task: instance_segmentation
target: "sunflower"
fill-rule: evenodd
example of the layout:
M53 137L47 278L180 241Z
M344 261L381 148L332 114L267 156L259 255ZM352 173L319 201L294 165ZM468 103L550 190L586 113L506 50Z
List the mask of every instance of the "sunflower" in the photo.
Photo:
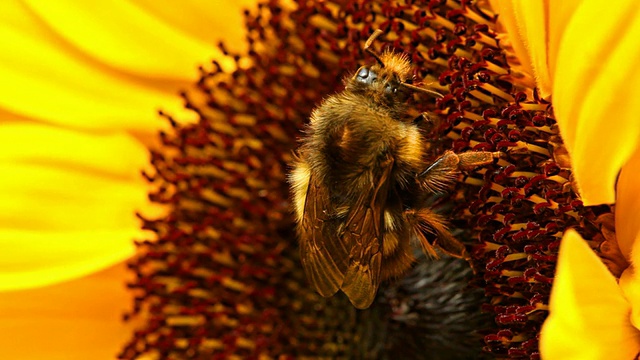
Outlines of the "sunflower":
M446 2L388 4L353 1L293 5L271 0L240 24L238 7L219 2L220 8L193 1L177 10L165 3L120 1L96 15L91 7L9 2L0 36L11 51L4 54L2 111L7 120L3 134L5 176L5 263L0 299L6 306L5 347L23 359L27 348L35 358L76 349L76 358L111 358L127 334L117 315L124 307L125 261L138 249L128 266L133 269L134 309L136 330L120 355L126 358L149 354L241 356L275 354L373 355L383 348L418 352L423 338L394 335L390 343L379 343L385 328L410 333L426 327L411 327L412 319L434 319L424 305L430 289L415 291L427 271L421 266L383 295L373 312L356 314L339 299L326 302L306 290L290 248L291 233L286 221L286 195L279 186L297 130L316 100L337 88L342 71L352 70L362 58L359 45L376 25L388 31L390 44L411 54L419 76L449 96L422 106L442 120L432 130L433 150L491 148L508 154L497 164L462 179L443 211L450 211L473 252L472 264L480 270L473 283L486 291L483 309L494 317L497 325L481 326L485 318L474 318L472 326L484 335L485 351L498 356L539 356L537 338L548 308L550 315L541 331L541 356L550 358L633 357L639 351L639 281L635 271L638 226L628 218L640 210L634 187L640 156L637 151L638 125L631 112L640 77L636 72L637 7L631 0L606 10L594 1L529 4L505 2ZM195 64L206 64L211 57L217 61L200 69L200 81L191 87ZM454 266L457 281L467 282L469 274ZM149 201L140 168L153 185ZM249 29L249 49L243 49L243 28ZM36 337L48 339L43 347L30 346ZM225 46L210 46L216 36L224 37ZM468 303L464 312L480 311L478 303ZM560 242L556 279L548 300ZM132 214L137 210L143 221L143 233ZM148 166L146 146L155 149ZM615 201L615 226L610 219L611 206ZM161 105L164 123L153 112ZM467 327L454 336L469 336ZM178 98L177 89L191 89ZM352 347L363 338L366 346ZM36 300L47 297L46 307Z

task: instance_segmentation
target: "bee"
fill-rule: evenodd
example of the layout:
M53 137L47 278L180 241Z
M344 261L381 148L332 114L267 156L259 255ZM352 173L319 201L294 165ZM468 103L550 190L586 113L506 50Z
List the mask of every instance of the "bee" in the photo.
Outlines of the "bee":
M441 96L437 93L411 84L411 66L406 56L388 51L377 54L369 47L382 32L378 30L366 41L364 49L376 59L375 65L361 67L351 76L346 77L344 90L325 99L313 112L297 153L289 179L291 186L302 264L309 282L323 297L330 297L340 290L345 293L356 308L363 309L371 305L381 282L401 275L411 267L415 259L412 253L412 243L418 243L426 254L438 258L434 246L452 256L468 258L464 245L454 238L447 228L445 219L425 204L426 194L444 192L458 177L460 170L488 164L500 155L490 152L469 152L458 154L448 151L425 168L426 144L418 125L408 114L407 100L414 90Z

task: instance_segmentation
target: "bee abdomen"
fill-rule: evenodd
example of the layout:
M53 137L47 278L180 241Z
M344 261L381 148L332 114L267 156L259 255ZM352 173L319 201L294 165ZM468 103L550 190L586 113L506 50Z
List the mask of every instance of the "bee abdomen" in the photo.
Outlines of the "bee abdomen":
M383 253L381 276L381 280L386 280L391 278L395 278L400 276L410 269L415 259L411 252L411 234L407 231L393 231L391 232L386 232L383 238L383 249L387 249Z

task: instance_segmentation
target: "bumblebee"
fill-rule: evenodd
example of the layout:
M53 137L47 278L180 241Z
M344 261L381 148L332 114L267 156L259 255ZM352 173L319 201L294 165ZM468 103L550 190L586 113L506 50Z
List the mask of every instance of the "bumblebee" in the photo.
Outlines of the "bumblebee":
M440 96L437 92L411 85L411 66L406 56L386 51L378 55L369 48L381 31L376 31L366 42L365 49L378 60L374 65L360 67L354 75L345 78L345 90L326 99L311 113L310 122L302 139L290 177L302 265L310 284L324 297L333 296L339 289L345 293L356 308L363 309L370 306L382 281L402 275L413 264L412 243L418 243L427 254L437 257L434 246L455 257L468 257L464 246L451 235L442 216L425 205L425 194L445 192L458 177L461 170L491 163L500 154L489 152L469 152L458 154L448 151L430 164L425 159L426 143L417 125L408 114L407 100L413 91L421 91Z

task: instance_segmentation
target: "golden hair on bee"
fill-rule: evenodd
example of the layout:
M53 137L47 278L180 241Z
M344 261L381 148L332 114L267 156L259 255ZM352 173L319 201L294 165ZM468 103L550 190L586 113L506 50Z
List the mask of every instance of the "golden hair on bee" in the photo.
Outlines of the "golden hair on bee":
M381 282L404 274L413 264L412 246L417 245L434 258L438 256L435 247L453 256L467 257L465 247L449 233L444 219L425 204L427 195L445 191L458 177L460 170L491 163L499 154L488 152L470 152L459 154L448 151L431 163L426 162L425 142L416 123L407 114L407 99L415 90L441 97L436 91L411 85L412 68L407 56L386 51L379 55L369 47L382 32L378 30L366 41L364 49L376 59L376 64L361 67L352 75L346 78L344 90L327 98L313 111L289 178L292 193L302 266L310 283L323 297L333 296L339 289L345 293L356 308L368 308L373 301Z

